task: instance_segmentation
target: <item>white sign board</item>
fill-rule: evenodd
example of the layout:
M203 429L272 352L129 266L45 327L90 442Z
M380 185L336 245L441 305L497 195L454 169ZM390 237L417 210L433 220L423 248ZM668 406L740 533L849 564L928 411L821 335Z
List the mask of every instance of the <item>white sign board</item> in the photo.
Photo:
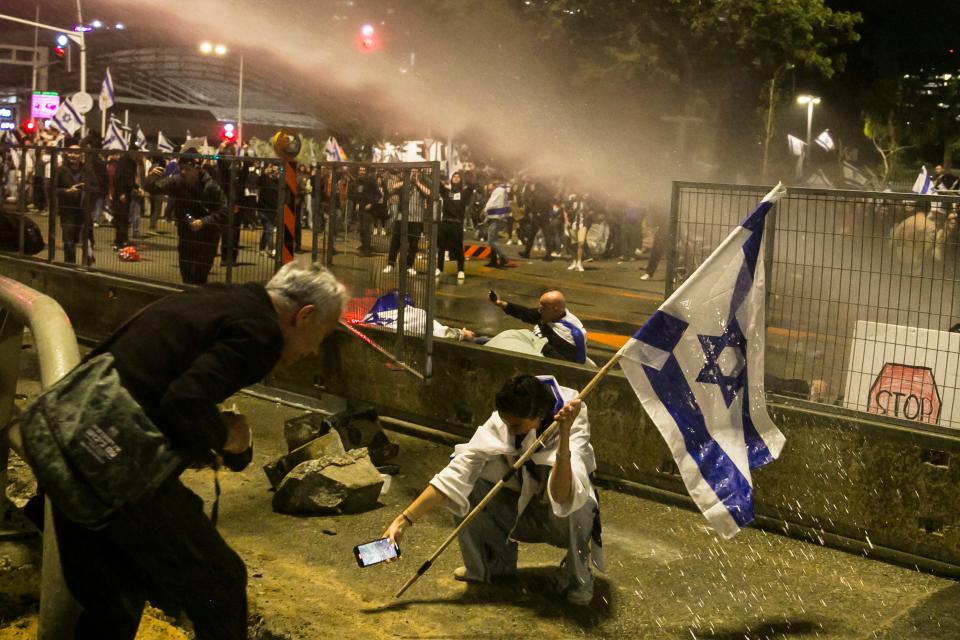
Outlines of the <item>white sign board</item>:
M958 401L958 367L960 363L960 333L955 333L879 323L861 320L856 323L846 375L845 405L852 409L960 429L960 405Z

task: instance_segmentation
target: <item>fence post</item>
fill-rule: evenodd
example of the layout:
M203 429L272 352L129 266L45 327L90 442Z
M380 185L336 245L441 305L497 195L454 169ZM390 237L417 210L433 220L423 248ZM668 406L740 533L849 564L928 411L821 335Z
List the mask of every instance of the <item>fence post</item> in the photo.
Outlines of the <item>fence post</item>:
M337 192L336 163L330 164L330 192L327 215L325 217L324 231L325 237L324 262L325 266L330 267L333 263L333 256L335 252L336 210Z
M680 184L675 181L672 184L671 205L668 226L666 265L666 269L664 289L664 297L668 299L675 289L678 250L679 212L680 188Z
M222 243L222 247L221 264L226 264L226 269L225 280L228 284L232 282L232 273L235 262L234 257L234 227L236 226L237 204L237 180L238 176L237 165L237 157L231 161L229 172L228 203L228 211L226 231L226 237Z
M401 360L405 359L402 353L405 331L405 296L408 289L407 259L408 249L409 220L410 196L413 188L408 171L403 174L403 183L401 190L400 205L398 211L400 217L399 234L399 252L396 267L398 278L398 309L395 353ZM408 197L404 203L404 195Z
M427 293L425 328L424 336L425 342L424 381L428 383L432 375L433 335L432 329L435 311L436 285L436 278L432 275L438 264L438 253L439 249L437 245L440 198L439 192L440 184L440 163L435 161L432 165L432 173L430 205L424 215L429 215L428 226L425 230L428 240L428 254L426 274L426 295Z
M52 262L55 260L57 228L57 217L59 213L59 199L57 190L58 182L58 164L59 154L57 149L51 149L50 166L50 178L48 194L49 195L48 208L47 261Z

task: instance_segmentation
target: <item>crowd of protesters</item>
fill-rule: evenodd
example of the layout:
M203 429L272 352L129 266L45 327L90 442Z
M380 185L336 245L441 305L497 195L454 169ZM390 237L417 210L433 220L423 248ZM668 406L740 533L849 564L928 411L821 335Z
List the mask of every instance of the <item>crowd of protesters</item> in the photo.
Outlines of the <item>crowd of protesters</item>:
M521 175L508 179L477 171L458 171L440 180L439 194L431 193L432 175L372 165L345 164L332 170L329 165L298 165L294 246L300 252L302 229L325 224L329 214L332 233L355 232L359 242L355 252L361 257L377 255L372 238L390 235L387 272L393 271L401 257L406 257L404 267L413 275L416 256L422 246L423 224L430 199L440 197L437 276L442 272L447 258L455 262L459 281L465 279L465 242L486 242L490 248L487 266L501 268L511 264L503 246L517 245L513 260L569 260L570 271L583 271L585 262L605 260L635 260L651 247L650 237L645 244L643 230L652 235L652 249L644 279L652 276L660 259L660 214L577 189L562 180L547 182ZM168 154L142 152L133 145L130 152L102 150L96 133L65 141L43 131L30 136L19 134L15 144L0 145L0 186L6 203L22 199L27 210L47 211L56 195L62 230L65 262L76 263L78 247L84 264L93 264L94 226L114 226L113 250L120 252L156 230L161 219L174 222L180 235L188 235L169 194L148 186L150 172L161 166L165 178L179 175ZM225 141L211 157L200 160L202 171L233 206L231 212L209 216L207 221L221 228L216 240L224 263L236 262L241 227L260 229L258 253L267 260L276 258L280 170L276 160L245 157L238 163L229 157L239 155L235 145ZM193 283L206 282L207 269L188 278ZM45 151L54 146L66 147L60 152ZM239 156L250 154L245 146Z

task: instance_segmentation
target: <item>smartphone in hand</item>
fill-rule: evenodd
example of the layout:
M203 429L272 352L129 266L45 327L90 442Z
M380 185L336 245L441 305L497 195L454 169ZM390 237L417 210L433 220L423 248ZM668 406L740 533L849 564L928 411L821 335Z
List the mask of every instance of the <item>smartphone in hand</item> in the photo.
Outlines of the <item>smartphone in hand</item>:
M354 553L358 566L362 568L400 557L400 547L395 543L391 543L390 538L383 538L355 546Z

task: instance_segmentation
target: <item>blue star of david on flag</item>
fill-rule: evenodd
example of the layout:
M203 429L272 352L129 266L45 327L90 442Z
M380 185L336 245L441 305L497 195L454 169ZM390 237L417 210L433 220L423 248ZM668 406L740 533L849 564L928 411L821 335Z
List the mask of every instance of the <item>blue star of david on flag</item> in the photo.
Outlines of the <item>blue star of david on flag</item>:
M773 461L783 448L784 438L767 414L763 387L765 336L765 278L763 260L763 235L766 216L786 190L779 184L766 197L650 318L620 351L620 365L648 414L669 447L690 495L714 528L725 537L731 537L754 519L751 470Z

